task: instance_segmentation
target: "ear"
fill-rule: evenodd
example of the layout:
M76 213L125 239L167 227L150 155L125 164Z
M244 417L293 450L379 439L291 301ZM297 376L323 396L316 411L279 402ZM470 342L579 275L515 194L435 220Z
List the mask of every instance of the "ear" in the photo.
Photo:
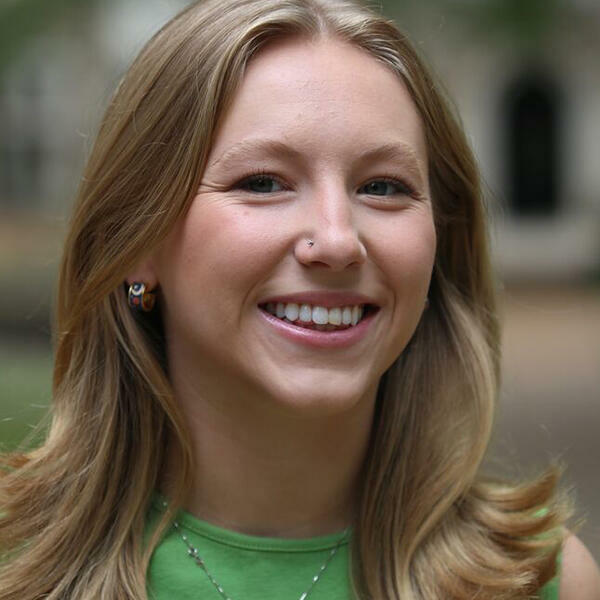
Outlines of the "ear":
M153 258L148 257L136 265L134 269L129 274L126 279L127 284L131 285L136 282L144 283L147 291L153 291L158 285L159 282Z

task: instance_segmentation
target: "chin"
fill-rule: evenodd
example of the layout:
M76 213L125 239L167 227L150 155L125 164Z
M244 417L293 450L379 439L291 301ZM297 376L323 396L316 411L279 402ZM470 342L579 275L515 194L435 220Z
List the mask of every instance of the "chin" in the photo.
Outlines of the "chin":
M374 383L360 385L356 380L349 380L347 374L342 378L332 376L330 372L328 377L324 378L315 377L305 381L288 381L286 385L268 390L268 395L285 411L295 415L308 417L327 416L343 413L374 404L378 385L378 381Z

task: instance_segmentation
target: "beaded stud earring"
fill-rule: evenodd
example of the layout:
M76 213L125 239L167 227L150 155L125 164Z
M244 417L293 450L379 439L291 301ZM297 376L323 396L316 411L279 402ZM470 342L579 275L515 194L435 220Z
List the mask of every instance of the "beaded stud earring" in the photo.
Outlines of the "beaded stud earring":
M135 310L140 310L144 312L149 312L154 308L156 297L155 293L148 291L147 293L145 284L141 282L135 282L130 285L128 293L128 303L130 307Z

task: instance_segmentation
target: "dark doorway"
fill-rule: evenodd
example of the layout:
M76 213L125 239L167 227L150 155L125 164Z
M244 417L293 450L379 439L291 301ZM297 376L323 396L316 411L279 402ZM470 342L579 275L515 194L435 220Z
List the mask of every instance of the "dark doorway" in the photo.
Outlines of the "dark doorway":
M517 216L528 217L550 217L556 214L560 207L561 170L559 130L561 103L558 88L550 78L536 71L529 71L521 75L507 90L504 103L506 146L506 160L509 189L508 199L511 212Z

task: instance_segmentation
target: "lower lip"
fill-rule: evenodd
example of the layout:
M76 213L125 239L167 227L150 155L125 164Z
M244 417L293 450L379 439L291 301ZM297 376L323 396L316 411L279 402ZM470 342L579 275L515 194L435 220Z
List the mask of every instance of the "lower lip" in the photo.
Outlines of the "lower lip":
M378 312L369 313L356 325L343 330L333 331L328 332L304 328L285 321L259 308L260 315L284 337L300 344L314 348L344 348L349 347L357 343L365 337L375 318Z

